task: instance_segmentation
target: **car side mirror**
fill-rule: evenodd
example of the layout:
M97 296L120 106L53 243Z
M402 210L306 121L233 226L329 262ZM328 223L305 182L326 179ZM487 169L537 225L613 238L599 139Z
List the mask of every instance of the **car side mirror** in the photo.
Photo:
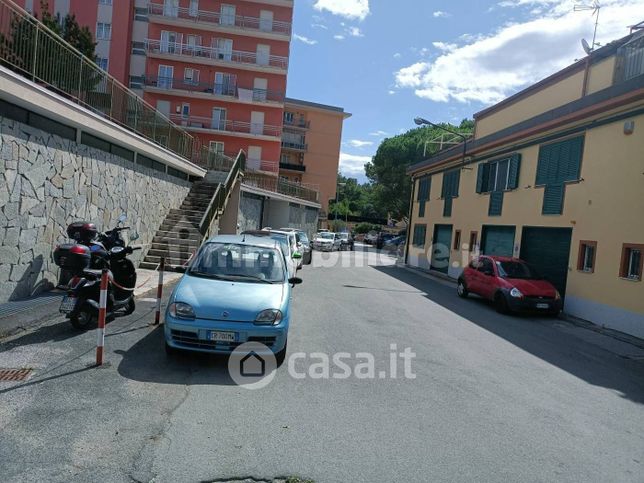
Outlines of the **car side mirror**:
M294 278L291 278L287 281L293 286L291 287L295 287L295 285L298 285L302 283L303 281L302 279L297 277L292 277Z
M292 256L292 258L297 260L298 259L302 259L302 254L299 252L294 252Z

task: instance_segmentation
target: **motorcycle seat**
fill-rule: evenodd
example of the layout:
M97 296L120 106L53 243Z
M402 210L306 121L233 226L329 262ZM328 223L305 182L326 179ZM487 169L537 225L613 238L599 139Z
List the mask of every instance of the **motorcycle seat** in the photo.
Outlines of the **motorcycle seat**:
M99 279L102 275L102 270L100 269L86 269L82 272L89 278L95 279ZM111 279L111 274L110 277Z

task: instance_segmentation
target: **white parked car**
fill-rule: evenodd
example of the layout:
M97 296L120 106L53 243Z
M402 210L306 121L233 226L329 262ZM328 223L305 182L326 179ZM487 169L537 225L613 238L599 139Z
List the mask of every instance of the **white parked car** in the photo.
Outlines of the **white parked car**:
M324 251L329 251L340 250L341 242L339 238L336 233L330 232L318 232L315 237L312 244L312 248L317 250Z
M287 268L289 278L295 277L298 269L298 263L300 263L302 255L293 249L291 238L288 233L281 233L264 229L262 230L250 230L242 232L242 236L243 234L261 237L269 237L277 242L284 256L285 264Z
M303 254L298 246L297 239L296 235L294 231L275 230L271 230L271 233L283 234L288 236L289 242L291 249L291 254L299 253L300 257L296 259L296 265L298 270L302 268L303 264Z

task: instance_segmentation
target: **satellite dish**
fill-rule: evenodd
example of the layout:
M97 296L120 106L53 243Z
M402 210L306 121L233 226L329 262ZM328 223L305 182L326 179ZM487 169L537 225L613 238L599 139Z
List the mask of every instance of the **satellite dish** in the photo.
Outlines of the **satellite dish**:
M581 39L581 43L583 48L586 53L586 54L590 55L593 50L585 39Z

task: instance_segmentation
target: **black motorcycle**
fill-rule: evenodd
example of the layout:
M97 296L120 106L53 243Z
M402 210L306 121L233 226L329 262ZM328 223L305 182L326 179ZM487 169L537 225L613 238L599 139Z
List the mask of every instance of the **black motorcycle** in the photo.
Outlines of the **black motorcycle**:
M68 292L61 303L60 312L65 314L76 329L85 330L94 325L98 315L100 292L100 281L103 268L108 270L107 318L111 320L117 315L129 315L135 310L134 291L136 283L136 270L133 263L126 257L141 248L126 246L121 233L129 227L117 227L104 233L99 233L93 223L75 222L68 227L67 233L76 243L59 245L54 251L54 260L56 265L69 272L71 277L68 283ZM139 236L135 233L129 237L130 241L136 240ZM119 225L126 220L123 214L119 219Z

